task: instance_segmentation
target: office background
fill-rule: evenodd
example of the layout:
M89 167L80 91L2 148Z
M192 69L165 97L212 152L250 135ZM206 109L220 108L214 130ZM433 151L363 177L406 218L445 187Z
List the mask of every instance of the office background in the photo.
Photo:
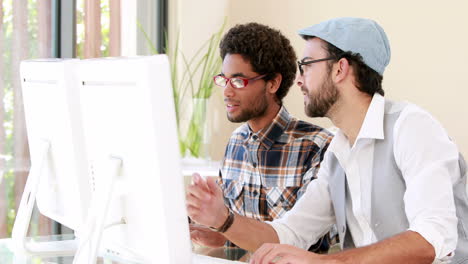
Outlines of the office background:
M384 74L383 87L389 99L410 101L422 107L434 115L445 127L464 155L468 157L468 79L468 17L466 12L468 8L468 1L459 0L438 1L434 0L396 1L370 0L347 1L339 0L294 0L290 1L276 0L205 0L201 1L181 0L171 2L177 5L169 9L169 24L173 29L179 24L182 47L186 52L191 52L213 32L217 30L224 17L228 17L228 28L236 24L254 21L269 25L282 31L291 41L299 57L301 57L304 41L296 34L297 30L330 18L341 16L353 16L364 17L376 20L385 30L389 38L392 54L391 61ZM217 128L213 132L213 143L210 147L210 152L215 159L221 158L224 151L224 145L230 133L237 125L231 124L226 120L221 91L217 91L211 99L213 126ZM303 97L298 87L294 85L285 100L286 108L296 117L327 127L333 125L327 119L311 119L305 116L303 108Z
M226 29L239 23L254 22L264 23L280 30L290 39L299 57L301 57L304 41L296 34L297 30L330 18L341 16L355 16L375 19L385 30L391 43L392 59L385 73L383 86L388 98L413 102L431 112L445 127L464 155L468 157L468 103L467 67L468 57L468 0L437 1L433 0L396 0L392 1L374 0L345 1L341 0L161 0L0 0L0 79L0 106L0 122L4 124L0 132L0 238L9 236L16 211L30 166L19 85L19 61L23 59L45 57L71 57L88 58L104 56L121 56L148 55L172 45L178 40L180 50L189 58L194 55L200 46L216 31L226 18ZM231 133L239 124L233 124L226 120L222 91L216 87L207 104L207 156L214 160L221 160L225 145ZM333 126L327 119L310 119L304 115L302 94L296 84L285 99L285 106L294 116L325 127ZM33 234L46 234L63 231L36 213ZM187 123L190 116L183 116L183 122ZM164 42L167 29L169 43Z

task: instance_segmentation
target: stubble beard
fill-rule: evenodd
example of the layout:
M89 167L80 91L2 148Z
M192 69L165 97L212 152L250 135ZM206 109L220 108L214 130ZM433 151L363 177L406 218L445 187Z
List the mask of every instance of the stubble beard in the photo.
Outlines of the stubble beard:
M335 104L339 97L338 90L336 86L333 83L329 75L326 80L321 86L316 94L309 93L307 87L303 86L303 91L305 91L307 95L308 99L308 103L305 104L305 112L307 116L312 117L326 117L329 112L330 108Z
M227 114L227 118L230 122L237 123L246 122L253 119L263 116L266 112L268 107L268 102L267 97L265 91L266 91L266 87L265 87L260 98L252 101L254 102L253 106L242 110L242 108L240 114L236 116L233 116L228 113Z

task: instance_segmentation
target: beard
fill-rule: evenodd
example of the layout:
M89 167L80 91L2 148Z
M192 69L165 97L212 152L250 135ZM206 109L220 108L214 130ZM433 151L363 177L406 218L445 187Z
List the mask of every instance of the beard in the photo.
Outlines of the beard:
M329 73L325 80L315 94L311 94L308 89L304 85L302 90L306 93L309 100L308 99L309 103L305 103L305 112L307 116L312 117L325 117L329 111L331 107L335 104L339 97L338 90L336 86L333 83L330 77Z
M227 112L227 117L230 122L239 123L249 121L249 120L263 116L266 112L268 107L268 102L266 92L266 86L265 88L262 92L260 97L258 98L254 98L251 102L243 103L249 108L243 109L242 108L240 112L237 116L231 115Z

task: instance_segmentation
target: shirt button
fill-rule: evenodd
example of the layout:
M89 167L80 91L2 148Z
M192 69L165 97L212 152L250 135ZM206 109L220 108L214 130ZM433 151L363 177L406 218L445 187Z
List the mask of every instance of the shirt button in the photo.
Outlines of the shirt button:
M252 139L253 137L253 140L257 140L258 138L258 136L257 135L253 135Z
M257 196L258 193L257 190L254 190L253 194L255 195L253 196Z
M346 232L345 231L345 226L342 226L342 233Z
M252 165L255 169L257 167L257 163L254 162Z

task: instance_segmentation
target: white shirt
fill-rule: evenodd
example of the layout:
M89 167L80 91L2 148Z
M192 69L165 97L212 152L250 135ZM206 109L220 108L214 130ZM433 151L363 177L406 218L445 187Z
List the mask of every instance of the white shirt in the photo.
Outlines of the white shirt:
M460 177L460 170L458 162L458 149L438 122L428 113L415 105L404 103L396 103L388 112L399 111L404 107L394 127L393 143L395 160L402 173L407 188L404 196L405 210L409 224L409 230L417 232L433 245L436 255L436 262L447 260L446 256L455 251L457 243L457 222L452 187ZM376 93L373 98L355 143L351 148L346 136L339 129L327 150L334 154L345 171L350 191L346 206L347 224L357 248L378 242L370 226L371 214L371 195L373 156L375 139L385 139L383 123L385 107L385 99ZM328 187L329 165L329 155L325 155L317 179L311 182L303 196L290 211L281 218L270 223L277 233L281 243L289 244L306 249L329 230L335 222L335 217Z

